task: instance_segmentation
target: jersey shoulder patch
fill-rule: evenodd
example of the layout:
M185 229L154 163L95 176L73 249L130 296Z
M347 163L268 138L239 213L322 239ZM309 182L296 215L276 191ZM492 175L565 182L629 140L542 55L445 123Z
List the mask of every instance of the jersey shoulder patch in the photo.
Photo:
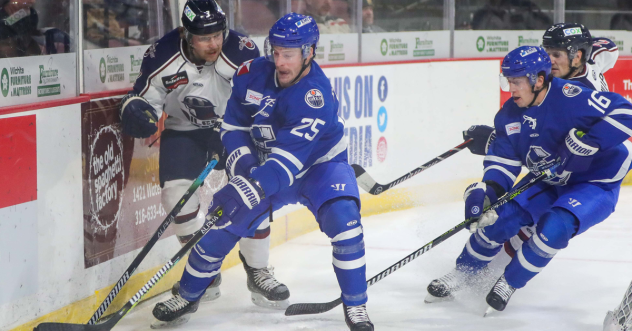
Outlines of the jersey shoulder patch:
M252 60L249 60L245 62L241 64L241 65L237 70L236 75L239 76L246 74L248 74L250 71L250 66L252 62Z
M237 69L244 61L252 60L260 56L259 50L255 43L249 37L237 32L233 30L229 30L228 36L222 48L221 56L233 69Z
M578 86L570 83L566 83L562 88L563 94L568 97L574 97L578 95L582 92L582 89Z
M180 54L181 42L180 34L178 29L174 29L149 47L144 54L139 74L134 85L134 90L136 93L140 93L146 88L149 83L149 79L155 75L159 70L163 70L168 67L167 63L177 55ZM178 82L182 85L182 77L179 77Z

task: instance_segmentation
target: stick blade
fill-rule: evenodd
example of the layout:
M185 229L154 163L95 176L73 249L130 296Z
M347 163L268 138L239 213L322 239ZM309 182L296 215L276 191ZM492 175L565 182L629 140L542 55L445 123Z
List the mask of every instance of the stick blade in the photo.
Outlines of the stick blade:
M341 299L339 298L331 302L325 303L303 303L293 304L288 307L285 312L285 316L305 315L310 314L318 314L326 312L334 308L342 303Z
M116 323L117 318L111 318L105 322L98 324L91 325L87 324L80 324L64 323L50 322L40 323L36 328L35 326L34 331L108 331L112 329Z

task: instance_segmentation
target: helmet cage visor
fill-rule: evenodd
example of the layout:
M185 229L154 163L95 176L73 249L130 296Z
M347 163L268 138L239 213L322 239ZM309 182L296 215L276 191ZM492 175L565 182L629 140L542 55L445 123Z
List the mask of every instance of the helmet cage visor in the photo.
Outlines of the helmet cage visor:
M533 78L527 75L519 76L505 76L502 72L499 76L499 81L501 90L505 92L509 92L512 90L516 91L519 90L531 90L534 85ZM520 79L524 77L528 79ZM537 80L537 76L533 76L536 78Z
M266 37L264 44L264 56L267 60L271 62L275 62L274 53L274 46L271 41L269 37ZM308 44L304 44L297 47L291 47L283 46L281 47L294 48L301 48L302 58L304 60L308 58L310 54L310 50L312 46Z

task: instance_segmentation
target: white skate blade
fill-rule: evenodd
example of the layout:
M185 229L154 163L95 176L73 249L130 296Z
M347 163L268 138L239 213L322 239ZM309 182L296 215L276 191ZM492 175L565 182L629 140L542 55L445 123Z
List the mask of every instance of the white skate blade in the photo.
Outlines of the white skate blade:
M262 295L257 293L252 292L251 295L251 301L256 305L265 308L280 310L286 310L289 305L289 300L272 301L267 299Z
M204 294L200 299L200 302L207 302L215 300L221 296L220 288L218 287L211 287L213 288L208 288Z
M184 324L188 322L190 318L190 314L187 314L168 322L162 321L160 321L154 318L154 322L150 325L151 329L163 329L176 327Z
M493 312L497 311L496 310L490 306L489 305L483 317L485 317L492 313Z
M427 304L441 302L450 301L452 301L456 298L452 295L449 295L445 297L436 297L428 293L424 300L425 303Z

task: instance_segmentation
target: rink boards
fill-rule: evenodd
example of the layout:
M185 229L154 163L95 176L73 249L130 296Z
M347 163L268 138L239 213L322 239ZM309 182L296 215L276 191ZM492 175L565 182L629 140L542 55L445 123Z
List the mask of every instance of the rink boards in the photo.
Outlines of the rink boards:
M3 185L0 191L0 260L5 271L0 274L0 329L27 330L43 321L57 321L85 323L164 217L165 212L160 203L157 167L159 141L151 145L157 136L138 141L120 135L115 93L60 100L53 102L0 109L0 174ZM502 98L498 86L499 59L490 60L414 62L408 63L328 67L325 71L340 102L339 115L344 119L350 163L360 164L380 183L389 182L462 142L461 132L473 124L491 124ZM465 185L482 176L482 158L464 151L380 196L362 195L362 211L364 216L440 202L460 200ZM180 246L169 231L164 235L112 305L117 310ZM272 225L272 246L277 245L318 228L310 213L299 206L290 206L275 213ZM627 97L632 88L631 59L621 59L615 68L606 74L611 89ZM181 263L156 286L149 296L165 291L179 278L185 264ZM230 268L240 262L232 251L222 268ZM219 183L211 181L207 193L212 191Z

